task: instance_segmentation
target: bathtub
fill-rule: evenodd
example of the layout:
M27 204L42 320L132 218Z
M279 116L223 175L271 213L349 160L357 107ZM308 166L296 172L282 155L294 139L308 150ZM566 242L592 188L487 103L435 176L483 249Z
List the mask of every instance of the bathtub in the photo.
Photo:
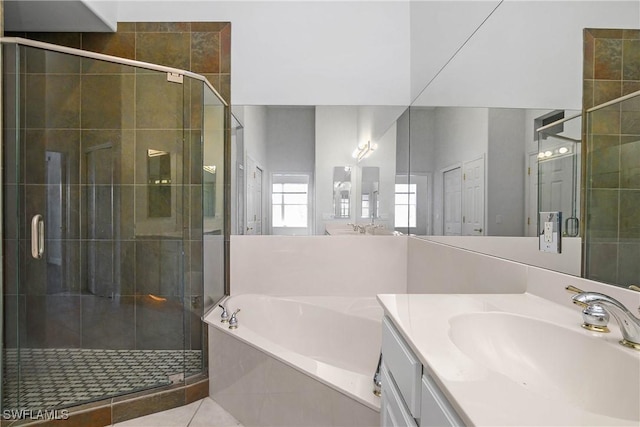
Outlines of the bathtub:
M227 323L220 322L221 308L214 309L203 318L209 326L209 344L210 394L220 404L245 425L378 425L380 399L373 394L372 380L380 354L382 310L374 297L276 297L264 295L244 294L227 298L224 302L230 314L238 308L238 328L230 330Z

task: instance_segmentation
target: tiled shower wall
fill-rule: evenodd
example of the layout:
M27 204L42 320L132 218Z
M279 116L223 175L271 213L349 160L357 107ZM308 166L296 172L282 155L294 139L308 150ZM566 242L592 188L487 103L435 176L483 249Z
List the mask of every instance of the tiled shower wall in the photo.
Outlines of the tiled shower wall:
M586 131L590 126L591 134L589 138L583 137L584 154L582 196L585 222L584 227L583 273L585 277L600 281L627 286L638 281L640 274L640 225L640 122L640 104L636 101L609 107L590 114L590 125L584 120ZM583 112L593 107L627 94L640 90L640 30L604 29L585 29L584 34L583 104Z
M168 66L191 71L205 76L228 104L230 100L230 48L231 24L226 22L119 22L116 33L12 33L7 35L32 39L110 55Z
M16 289L4 289L12 295L5 303L9 313L19 312L25 329L7 328L7 346L13 346L18 334L24 334L22 344L31 347L71 347L129 349L177 349L184 348L201 349L202 271L202 243L201 212L188 212L191 198L199 196L198 190L184 195L185 219L190 226L189 240L185 241L185 297L183 306L178 274L183 240L165 235L156 237L151 231L142 235L133 210L146 210L144 206L138 206L140 184L146 182L144 176L136 176L133 160L150 148L158 149L182 138L182 129L173 125L184 117L186 130L197 145L201 138L198 84L185 79L184 91L186 110L179 106L180 117L165 106L181 102L181 86L174 86L175 92L157 89L158 85L167 85L163 75L136 74L128 67L78 61L69 68L57 69L56 82L43 83L39 70L32 68L26 77L31 88L46 87L46 98L66 97L68 109L45 115L37 107L27 115L56 128L42 136L39 123L26 130L37 143L27 151L40 156L45 149L61 150L63 144L87 147L114 140L114 167L118 172L116 180L119 204L113 216L118 216L120 239L109 239L98 243L104 251L117 253L113 287L99 292L103 298L94 297L85 287L86 267L67 272L60 289L30 289L32 283L44 283L40 280L27 281L29 290L16 296ZM189 70L205 75L223 97L229 100L230 28L229 23L120 23L117 33L33 33L13 35ZM78 264L83 242L67 242L66 255ZM186 150L182 153L193 165L201 163L202 153ZM85 218L79 218L78 209L70 217L70 224L86 223ZM49 273L27 266L25 273L41 276ZM138 93L150 94L142 103L133 101ZM183 310L190 315L185 329L182 320ZM89 74L81 76L77 70L89 67ZM150 299L149 294L167 299L163 302ZM122 94L109 102L109 93ZM68 164L75 164L72 149ZM81 236L86 237L86 230L77 227ZM144 124L145 117L156 124ZM35 56L29 63L38 65ZM85 169L75 175L86 175ZM116 294L116 299L103 297ZM178 204L184 199L177 195Z

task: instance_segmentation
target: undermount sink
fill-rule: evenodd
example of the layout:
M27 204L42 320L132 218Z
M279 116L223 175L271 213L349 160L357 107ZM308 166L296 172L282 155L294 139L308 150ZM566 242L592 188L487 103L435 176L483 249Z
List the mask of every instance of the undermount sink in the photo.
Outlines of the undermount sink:
M591 336L581 330L576 322L576 331L537 319L504 312L474 312L453 317L449 321L450 327L449 336L453 343L469 358L491 371L501 374L525 388L550 399L558 399L593 413L633 421L640 421L640 357L634 351Z

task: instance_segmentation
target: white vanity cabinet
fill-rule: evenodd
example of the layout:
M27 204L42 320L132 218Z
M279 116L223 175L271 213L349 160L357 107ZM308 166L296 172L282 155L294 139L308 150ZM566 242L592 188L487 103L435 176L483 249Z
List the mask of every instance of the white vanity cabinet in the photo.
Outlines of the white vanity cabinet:
M397 330L390 319L385 316L383 320L382 333L382 348L383 360L381 376L382 385L381 422L382 427L414 426L427 427L460 426L464 425L457 414L433 380L427 373L423 374L423 366Z

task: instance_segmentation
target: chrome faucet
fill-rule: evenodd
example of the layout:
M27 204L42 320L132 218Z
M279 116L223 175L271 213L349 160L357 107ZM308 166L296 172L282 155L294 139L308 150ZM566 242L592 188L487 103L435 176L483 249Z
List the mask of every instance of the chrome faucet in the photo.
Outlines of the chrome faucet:
M636 317L621 303L615 299L604 294L593 292L580 292L572 297L573 303L580 306L585 309L589 309L599 305L598 310L602 309L616 319L622 333L623 339L619 342L623 345L640 351L640 320Z

